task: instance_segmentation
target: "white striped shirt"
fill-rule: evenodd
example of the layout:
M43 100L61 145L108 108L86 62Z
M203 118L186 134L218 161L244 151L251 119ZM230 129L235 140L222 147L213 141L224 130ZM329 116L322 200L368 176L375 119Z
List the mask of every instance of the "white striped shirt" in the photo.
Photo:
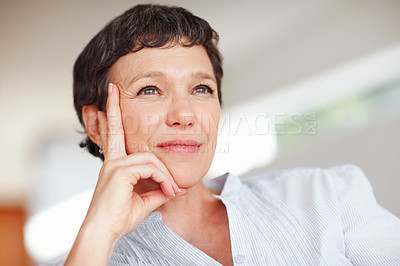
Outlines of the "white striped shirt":
M230 173L211 180L204 181L208 188L221 191L221 195L213 195L225 204L228 215L233 263L237 265L400 265L400 219L377 204L370 184L360 169L352 165L343 165L327 169L301 168L265 173L242 181ZM161 213L156 211L148 216L136 230L120 239L108 265L221 265L217 261L179 237L164 224Z

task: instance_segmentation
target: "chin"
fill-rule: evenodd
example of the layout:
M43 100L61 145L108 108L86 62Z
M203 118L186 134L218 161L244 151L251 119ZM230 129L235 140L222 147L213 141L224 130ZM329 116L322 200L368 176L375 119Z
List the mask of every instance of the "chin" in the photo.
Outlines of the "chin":
M166 165L178 186L184 188L188 188L192 187L198 183L204 177L208 170L208 168L204 167L200 168L199 166L195 167L190 164L181 163L181 164Z
M214 154L208 153L204 153L200 152L183 154L182 153L164 152L156 152L155 154L166 167L168 169L178 186L184 188L188 188L192 187L202 180L207 173L211 165Z

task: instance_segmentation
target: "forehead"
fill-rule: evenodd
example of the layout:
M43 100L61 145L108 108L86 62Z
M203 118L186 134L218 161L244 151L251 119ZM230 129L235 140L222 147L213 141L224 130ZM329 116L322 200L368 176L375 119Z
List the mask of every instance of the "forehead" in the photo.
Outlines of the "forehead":
M160 72L165 74L165 76L173 76L178 79L183 78L192 74L201 72L209 75L214 76L211 62L204 47L198 45L190 47L184 47L180 45L176 45L168 48L144 48L137 52L130 53L118 59L116 63L112 67L108 77L112 80L116 79L118 80L125 81L135 76L145 75L146 73L153 72Z

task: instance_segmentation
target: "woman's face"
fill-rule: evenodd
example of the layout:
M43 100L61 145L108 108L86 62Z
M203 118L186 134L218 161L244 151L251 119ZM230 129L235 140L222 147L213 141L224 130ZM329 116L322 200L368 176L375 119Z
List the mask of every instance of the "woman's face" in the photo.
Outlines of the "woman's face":
M139 51L120 58L113 66L110 72L110 81L118 85L120 92L120 103L125 134L126 148L128 154L146 151L151 151L162 161L171 173L178 185L185 188L190 187L197 183L208 171L213 158L217 137L220 109L216 83L211 62L203 46L183 47L178 44L170 48L145 48Z

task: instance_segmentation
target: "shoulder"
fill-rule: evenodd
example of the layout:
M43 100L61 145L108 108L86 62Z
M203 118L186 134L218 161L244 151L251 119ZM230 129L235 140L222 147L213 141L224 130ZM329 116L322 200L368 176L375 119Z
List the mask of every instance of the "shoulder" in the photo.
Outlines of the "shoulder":
M275 183L273 182L292 181L297 181L298 178L305 179L325 178L326 175L353 176L364 176L363 171L358 166L351 164L344 164L326 168L300 167L295 168L278 170L272 171L268 171L252 176L245 178L244 181L249 184L253 184L259 182L267 182Z
M300 168L288 169L264 173L247 179L242 182L247 186L252 193L265 202L270 202L275 206L285 209L293 215L304 226L312 230L317 230L317 224L321 225L320 232L327 230L336 231L338 236L345 227L342 222L348 218L354 220L360 220L359 217L363 215L360 211L363 207L367 208L378 207L372 191L371 185L360 168L354 165L347 164L326 168Z
M266 172L250 177L243 179L243 183L257 193L266 194L277 197L281 199L314 196L325 197L330 196L339 198L349 193L353 192L357 194L364 193L372 193L372 188L364 173L358 166L350 164L345 164L327 168L305 168L305 167Z

